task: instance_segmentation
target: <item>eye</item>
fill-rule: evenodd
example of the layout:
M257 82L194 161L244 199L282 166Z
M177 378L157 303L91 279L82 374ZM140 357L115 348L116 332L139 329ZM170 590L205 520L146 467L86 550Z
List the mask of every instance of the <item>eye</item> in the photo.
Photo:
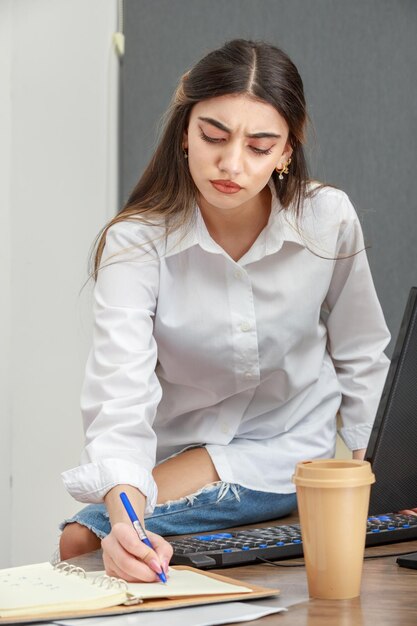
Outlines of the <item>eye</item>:
M260 149L253 146L250 146L250 147L255 154L260 155L268 155L272 153L272 147L268 149Z
M207 143L222 143L228 140L226 137L211 137L204 132L202 128L200 128L200 136L203 141L207 141ZM272 149L274 146L269 147L271 148L258 148L255 146L247 146L257 156L267 155L272 153Z
M200 128L200 137L205 141L211 143L218 143L224 140L223 138L215 138L207 136Z

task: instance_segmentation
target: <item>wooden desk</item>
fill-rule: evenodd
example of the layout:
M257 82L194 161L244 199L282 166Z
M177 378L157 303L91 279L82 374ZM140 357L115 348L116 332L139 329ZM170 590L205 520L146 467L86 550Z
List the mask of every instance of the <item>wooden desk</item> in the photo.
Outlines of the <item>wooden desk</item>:
M259 564L213 570L221 574L252 583L281 589L281 597L254 601L260 605L289 607L289 612L267 616L255 622L261 626L349 626L417 626L417 570L401 568L396 564L396 557L387 556L383 558L365 560L363 572L361 597L344 601L308 599L305 567L288 567L292 564L303 563L301 559L281 561L282 566ZM395 544L366 548L365 556L412 552L417 550L417 540ZM95 570L102 568L101 550L71 560L86 569ZM294 522L294 518L287 518L278 521L282 524ZM161 624L169 625L168 612L165 621L161 613ZM264 525L273 525L272 521Z

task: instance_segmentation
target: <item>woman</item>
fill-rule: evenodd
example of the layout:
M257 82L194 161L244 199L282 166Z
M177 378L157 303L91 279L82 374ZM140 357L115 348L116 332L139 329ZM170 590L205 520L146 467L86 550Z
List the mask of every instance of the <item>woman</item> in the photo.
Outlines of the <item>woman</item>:
M335 449L337 412L342 416L341 435L356 459L363 457L388 366L383 350L390 339L372 282L357 215L343 191L309 182L303 150L307 116L301 77L287 55L272 45L235 39L205 57L182 78L167 115L164 134L148 166L124 208L101 233L95 259L95 321L94 344L87 365L82 401L86 440L81 465L62 474L68 491L78 500L92 504L63 524L60 549L64 559L102 546L106 572L130 580L157 581L157 574L166 570L173 550L162 536L215 529L276 518L290 513L297 505L291 478L295 464L301 459L332 457ZM119 499L119 492L126 491L148 531L154 551L139 542Z

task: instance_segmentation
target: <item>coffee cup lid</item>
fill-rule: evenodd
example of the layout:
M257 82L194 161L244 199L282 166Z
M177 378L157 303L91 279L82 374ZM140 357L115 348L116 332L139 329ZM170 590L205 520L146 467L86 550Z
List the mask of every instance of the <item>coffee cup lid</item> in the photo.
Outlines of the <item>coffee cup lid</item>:
M375 477L372 471L370 463L366 461L352 460L325 459L323 460L303 461L297 464L295 470L292 480L297 486L307 487L326 488L356 487L357 486L369 485L375 482Z

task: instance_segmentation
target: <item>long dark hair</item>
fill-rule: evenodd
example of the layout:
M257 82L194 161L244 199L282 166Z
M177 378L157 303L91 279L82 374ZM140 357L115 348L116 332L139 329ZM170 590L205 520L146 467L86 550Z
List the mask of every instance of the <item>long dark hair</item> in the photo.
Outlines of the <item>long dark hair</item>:
M284 208L293 211L298 218L301 213L303 200L307 194L308 172L303 147L305 137L307 114L302 80L295 65L282 50L268 43L236 39L209 53L182 77L164 118L163 133L155 152L124 207L103 229L96 240L93 269L93 276L97 275L108 229L117 222L136 219L164 221L167 231L173 230L190 222L193 215L196 197L196 189L182 150L184 132L187 128L192 107L198 102L223 95L244 94L272 105L287 122L289 129L289 140L293 150L289 174L280 181L275 170L272 175L278 198Z

